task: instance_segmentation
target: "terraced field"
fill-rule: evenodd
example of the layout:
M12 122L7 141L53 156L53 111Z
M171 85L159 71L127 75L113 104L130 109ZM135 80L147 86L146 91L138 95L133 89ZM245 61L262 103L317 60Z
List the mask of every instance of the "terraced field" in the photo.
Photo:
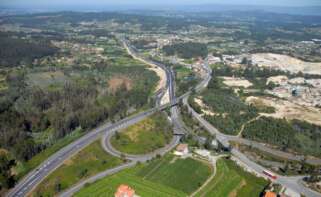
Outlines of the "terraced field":
M178 196L186 196L196 190L199 186L203 184L208 177L212 173L212 169L205 163L190 158L182 159L177 158L172 155L167 155L160 159L156 159L146 164L141 164L135 167L105 178L84 188L78 192L75 196L113 196L117 188L121 184L126 184L135 189L137 195L142 197L157 196L161 197Z
M199 197L205 197L209 196L212 197L233 196L242 197L258 197L268 183L267 181L261 178L256 177L250 173L246 172L234 163L233 161L225 159L220 159L217 163L217 171L215 176L213 180L207 184L207 186L202 189L196 196Z

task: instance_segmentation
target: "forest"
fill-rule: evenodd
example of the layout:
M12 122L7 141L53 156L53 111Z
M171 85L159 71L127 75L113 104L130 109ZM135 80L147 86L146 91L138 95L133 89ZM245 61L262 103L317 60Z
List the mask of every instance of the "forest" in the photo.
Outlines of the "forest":
M312 155L317 157L321 157L321 127L319 126L298 120L293 120L289 121L284 119L277 119L266 117L262 117L257 120L246 125L243 133L243 137L254 140L278 146L281 150L290 151L292 150L305 155Z
M154 72L149 70L143 65L133 60L120 48L114 45L108 45L108 55L112 54L114 58L107 61L91 62L91 67L82 66L88 60L77 61L73 64L58 66L54 58L46 58L46 65L37 65L29 64L22 68L11 67L5 71L1 71L2 83L6 86L0 92L0 169L11 169L26 164L36 156L77 131L85 132L107 121L112 122L125 117L139 109L155 103L150 97L153 93L158 77ZM11 188L16 180L21 177L20 170L14 175L1 170L0 179L0 187ZM30 61L35 57L26 54ZM67 53L64 56L73 54Z
M171 45L168 45L163 47L163 52L164 50L165 54L171 56L176 55L182 58L188 59L192 58L196 58L201 57L203 58L207 56L208 52L207 45L205 44L193 42L188 42L186 43L179 43Z
M145 81L145 83L135 82L132 89L128 90L124 87L118 88L116 92L112 92L100 93L96 81L89 76L84 78L80 84L78 80L69 80L60 86L50 86L46 89L35 86L29 86L27 83L27 74L21 71L16 71L9 74L6 79L9 88L1 93L0 108L0 124L1 122L0 135L1 147L11 150L14 152L18 159L25 160L29 159L38 152L45 148L49 144L36 144L31 136L35 133L40 133L53 128L53 138L56 139L64 137L78 127L87 130L96 126L103 121L108 120L113 120L116 114L122 117L126 115L127 111L130 107L139 108L148 103L148 98L154 85L155 77ZM138 77L151 77L151 71L147 71L142 67L133 67L127 70L134 76L140 73Z
M210 82L206 91L202 92L201 96L202 96L204 103L211 107L212 111L218 115L211 116L207 115L204 116L207 120L218 128L221 132L234 135L238 133L242 125L246 122L252 119L258 115L258 110L254 106L248 105L237 96L233 91L233 90L223 86L221 80L215 76Z
M201 93L202 99L211 109L217 115L211 116L205 115L204 117L222 132L229 134L237 134L240 130L241 126L248 121L258 116L260 112L269 113L273 112L273 109L256 107L247 104L241 99L244 94L236 95L232 89L225 86L219 76L227 76L244 77L254 83L255 88L263 90L270 87L271 84L266 85L266 79L271 76L286 75L290 77L303 76L308 78L315 76L309 75L303 75L302 73L292 74L286 72L259 68L254 66L243 69L232 69L226 66L218 66L213 68L213 75L207 89ZM278 146L281 150L288 151L295 151L301 154L308 155L312 155L317 157L321 157L321 127L304 121L297 120L277 119L263 116L245 125L242 136L249 139ZM193 106L195 110L201 113L201 109L191 98L190 102Z
M6 35L0 33L0 41L1 45L0 50L0 67L7 67L18 66L22 64L26 65L31 63L35 58L39 58L52 55L58 52L58 49L50 44L50 42L44 39L36 41L30 41L19 38L13 38Z

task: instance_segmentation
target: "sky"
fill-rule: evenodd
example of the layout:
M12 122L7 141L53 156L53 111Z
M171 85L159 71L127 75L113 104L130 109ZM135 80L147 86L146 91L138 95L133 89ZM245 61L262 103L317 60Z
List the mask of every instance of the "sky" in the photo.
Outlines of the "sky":
M321 0L0 0L0 6L14 6L24 7L24 6L28 7L37 6L41 7L58 6L70 6L74 5L79 6L93 5L97 6L102 5L100 6L117 5L127 5L125 6L133 5L137 6L142 5L147 5L151 6L155 5L188 5L195 4L199 5L206 4L211 4L234 5L255 5L262 6L260 5L279 6L321 6Z

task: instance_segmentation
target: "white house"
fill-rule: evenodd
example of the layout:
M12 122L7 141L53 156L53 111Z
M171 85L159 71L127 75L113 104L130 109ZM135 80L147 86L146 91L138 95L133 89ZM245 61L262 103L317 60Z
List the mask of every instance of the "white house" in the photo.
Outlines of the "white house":
M174 152L175 155L180 156L184 156L188 154L189 153L188 146L187 144L179 144L176 148L176 150Z

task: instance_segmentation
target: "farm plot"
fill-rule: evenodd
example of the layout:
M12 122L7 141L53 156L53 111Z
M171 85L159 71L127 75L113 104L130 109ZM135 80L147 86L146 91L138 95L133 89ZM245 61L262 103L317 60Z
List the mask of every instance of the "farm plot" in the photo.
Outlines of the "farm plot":
M212 172L211 167L202 162L190 158L184 159L177 158L172 155L167 155L162 158L153 160L146 164L140 164L134 167L105 178L87 186L74 195L77 197L88 196L113 196L117 188L120 184L126 184L133 188L138 196L144 197L155 196L159 197L186 196L194 191L201 185L202 185Z
M251 174L243 170L230 160L224 159L220 159L217 163L217 171L214 179L210 182L201 190L199 192L196 196L201 197L209 196L214 197L228 196L249 197L255 197L259 196L261 192L268 183L267 181L261 178L258 178Z
M138 173L138 175L143 177L143 178L151 181L160 183L184 192L188 194L192 193L194 191L203 184L210 175L212 170L210 166L200 161L195 160L190 158L184 159L179 159L171 156L167 156L160 161L156 160L152 162Z

